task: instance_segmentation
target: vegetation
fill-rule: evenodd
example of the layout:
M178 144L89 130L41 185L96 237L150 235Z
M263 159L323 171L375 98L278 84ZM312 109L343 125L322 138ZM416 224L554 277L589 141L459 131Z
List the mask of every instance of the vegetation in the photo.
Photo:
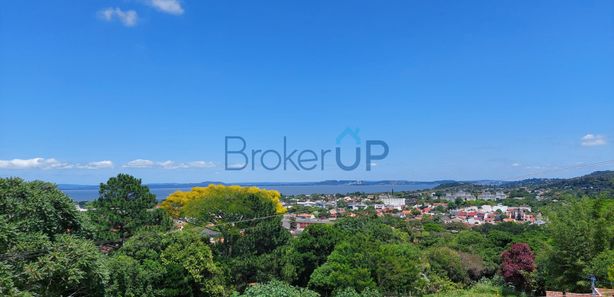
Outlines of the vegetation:
M100 185L100 198L87 205L88 211L78 212L73 202L52 184L37 181L29 182L14 178L0 179L0 296L335 296L339 297L414 296L494 296L543 295L545 289L585 292L590 289L589 275L595 275L599 287L612 287L614 282L614 201L608 193L586 197L573 193L542 205L547 223L543 226L502 223L469 228L461 224L443 224L439 219L426 216L419 221L390 216L377 216L372 208L355 217L339 217L334 224L311 225L295 238L282 226L283 207L278 192L259 189L216 185L173 194L160 204L140 180L128 175L121 174Z

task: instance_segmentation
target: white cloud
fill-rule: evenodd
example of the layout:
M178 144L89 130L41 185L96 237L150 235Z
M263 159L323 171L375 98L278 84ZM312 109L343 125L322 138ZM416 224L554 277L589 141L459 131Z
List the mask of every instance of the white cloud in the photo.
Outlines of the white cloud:
M167 160L168 161L159 162L158 165L165 169L173 169L186 168L184 163L177 163L173 161Z
M152 168L175 169L198 168L210 168L215 167L215 163L208 161L201 161L181 162L177 162L169 160L165 161L157 162L149 160L141 159L137 159L129 162L123 165L122 167L129 168Z
M122 167L129 168L150 168L155 166L155 162L154 162L150 160L141 159L138 159L130 161L122 166Z
M74 167L81 169L99 169L112 168L113 166L113 162L108 160L103 160L105 161L99 161L91 162L84 164L78 164Z
M513 163L512 165L513 167L517 167L521 165L520 163Z
M606 137L602 135L588 134L587 134L581 138L581 145L584 146L596 146L605 145L607 144Z
M209 161L192 161L194 162L189 162L188 165L189 166L193 168L211 168L215 167L215 164L213 162Z
M246 167L248 165L245 163L230 163L232 164L228 164L227 167L231 169L241 169Z
M155 8L160 11L166 13L174 15L179 15L183 14L184 10L179 0L148 0L147 3Z
M70 164L59 162L58 160L51 158L49 159L37 157L39 158L24 159L0 160L0 169L41 169L62 168L66 168L70 166Z
M138 21L138 15L136 11L132 10L127 10L125 11L121 9L116 7L117 8L107 8L99 11L98 14L100 18L106 21L112 21L116 19L120 21L124 26L131 27L136 25Z
M37 157L39 158L24 159L0 160L0 169L70 169L74 168L81 169L97 169L112 168L114 164L110 161L98 161L81 164L82 163L73 163L61 162L53 158L45 158Z

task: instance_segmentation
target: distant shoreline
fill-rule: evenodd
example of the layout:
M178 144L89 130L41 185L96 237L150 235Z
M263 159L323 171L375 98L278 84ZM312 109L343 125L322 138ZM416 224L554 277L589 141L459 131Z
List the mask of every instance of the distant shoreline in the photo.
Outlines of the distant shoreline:
M428 183L404 184L392 185L394 184L382 184L350 185L346 184L338 185L304 185L300 184L294 185L266 185L250 184L250 186L256 186L262 188L279 191L282 195L317 194L344 194L356 192L372 193L376 193L394 191L409 191L429 189L436 187L439 183L432 182ZM60 190L76 201L88 201L97 198L98 194L98 186L89 186L86 188L62 188L60 185ZM158 200L162 200L175 191L188 191L193 187L189 186L169 187L162 187L150 186L151 192L155 194ZM198 185L202 187L207 185Z

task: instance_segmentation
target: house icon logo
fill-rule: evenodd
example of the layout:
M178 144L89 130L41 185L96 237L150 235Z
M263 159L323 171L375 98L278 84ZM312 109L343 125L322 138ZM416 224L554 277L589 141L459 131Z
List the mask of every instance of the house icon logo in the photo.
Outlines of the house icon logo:
M347 126L336 138L336 145L340 145L343 139L349 136L349 137L353 138L354 141L356 145L360 145L361 144L361 140L359 135L360 129L358 128L352 129L348 127Z

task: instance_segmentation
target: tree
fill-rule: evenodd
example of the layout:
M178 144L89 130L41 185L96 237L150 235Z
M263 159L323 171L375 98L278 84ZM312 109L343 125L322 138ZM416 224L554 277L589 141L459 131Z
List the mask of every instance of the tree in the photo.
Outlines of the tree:
M94 244L90 241L84 239L80 239L69 235L60 235L54 243L49 247L49 252L42 256L37 258L34 262L27 264L24 270L29 289L27 290L48 296L99 296L103 294L104 286L107 276L107 272L104 265L102 256Z
M224 296L226 291L224 287L222 268L214 262L211 250L204 241L200 233L189 230L185 230L180 232L164 233L157 230L141 230L133 236L109 259L108 263L110 278L106 290L106 296Z
M274 205L276 213L283 213L286 211L280 201L281 197L278 191L260 189L255 187L228 186L211 184L207 187L195 187L190 191L177 191L168 196L161 204L161 208L165 209L172 217L177 218L186 215L187 205L192 202L218 197L254 195L269 200Z
M479 255L468 253L462 252L458 252L461 259L461 263L468 276L471 280L476 281L488 275L490 275L490 271L485 264L484 260Z
M436 247L429 249L427 253L430 265L430 269L438 275L446 277L452 281L457 282L463 282L467 281L467 273L463 267L460 255L455 251L447 247Z
M181 213L195 224L207 227L221 233L223 238L220 252L222 256L229 257L237 256L249 253L259 254L271 251L280 244L284 244L289 238L287 231L281 227L281 214L286 211L279 201L280 195L278 191L263 190L253 187L226 186L220 185L211 185L206 188L195 188L191 191L196 193L181 209ZM243 237L251 234L255 236ZM250 245L253 249L248 248Z
M355 289L351 288L346 288L335 293L334 297L382 297L383 295L378 291L374 289L368 288L364 289L362 292L358 293Z
M479 280L481 277L494 274L498 267L497 263L499 259L502 249L497 248L485 235L473 230L463 230L456 235L452 242L452 247L453 247L460 252L461 261L467 269L469 277L474 280Z
M352 288L361 291L367 288L376 288L376 283L372 277L372 266L369 265L371 255L375 255L376 251L368 247L369 243L365 241L366 237L361 237L360 239L356 238L338 244L328 258L326 263L316 269L312 274L308 286L328 297L332 292L346 288Z
M436 206L433 210L433 212L440 213L444 213L446 212L446 208L440 205Z
M297 237L292 241L289 247L285 251L283 260L284 264L282 272L284 279L295 285L302 286L306 286L313 271L324 263L337 244L342 238L341 232L333 226L322 224L315 224L308 227Z
M587 274L591 260L604 251L614 249L614 228L610 225L614 220L614 200L602 198L595 199L587 198L578 199L574 197L567 197L562 203L548 210L547 215L549 221L547 228L553 246L547 256L547 260L544 264L544 276L546 280L546 288L573 291L586 291L590 289L590 283L587 278Z
M293 287L286 283L279 281L272 281L265 284L257 284L253 286L248 288L241 296L246 297L258 297L262 296L273 297L317 297L320 295L315 292L307 289Z
M12 246L16 244L16 240L22 235L39 233L51 238L58 234L73 233L81 231L82 223L80 215L71 199L58 189L54 184L38 181L26 182L18 178L0 178L0 253L4 253Z
M395 277L385 273L385 266L396 273L404 275L407 271L411 276L413 261L411 246L403 247L397 246L393 244L407 244L408 240L407 234L382 223L375 217L363 217L355 219L345 219L338 222L335 227L340 229L342 233L346 235L345 239L336 245L324 264L315 269L310 278L308 286L326 296L334 292L348 287L361 291L367 288L375 288L379 284L388 286L396 291L396 288L389 282ZM409 262L395 263L400 261L393 255L403 255L408 256ZM412 282L414 278L410 277L401 284L407 281ZM382 258L388 259L382 264ZM392 246L383 246L390 243ZM379 263L384 266L378 266Z
M380 246L379 251L378 259L375 270L377 277L377 281L378 287L385 293L404 296L409 295L413 295L419 293L424 285L424 280L421 275L422 271L421 266L421 253L416 247L410 244L402 244L385 244Z
M585 271L585 275L594 275L596 278L598 287L614 287L614 268L614 250L606 250L594 257Z
M93 208L88 211L88 213L99 228L97 236L102 239L111 239L120 238L122 242L131 235L138 229L145 226L160 225L165 225L170 226L170 222L163 212L154 208L157 202L154 194L152 194L147 186L142 185L141 180L126 174L120 174L116 177L112 177L105 183L100 183L99 198L93 202Z
M506 282L514 285L517 290L526 291L530 286L529 274L535 270L535 256L530 247L524 243L515 243L507 250L501 254L501 272Z
M96 292L100 289L104 268L99 266L99 254L93 243L74 237L84 232L83 218L72 201L53 184L39 181L27 182L17 178L0 179L0 255L0 295L15 296L37 294L71 294L82 295Z
M175 286L180 288L182 283L187 287L192 287L194 291L206 296L224 296L224 289L221 277L222 271L220 267L214 263L212 253L208 246L203 242L200 234L188 232L178 232L169 234L168 244L160 255L161 261L168 271L174 273L179 279L175 282Z

